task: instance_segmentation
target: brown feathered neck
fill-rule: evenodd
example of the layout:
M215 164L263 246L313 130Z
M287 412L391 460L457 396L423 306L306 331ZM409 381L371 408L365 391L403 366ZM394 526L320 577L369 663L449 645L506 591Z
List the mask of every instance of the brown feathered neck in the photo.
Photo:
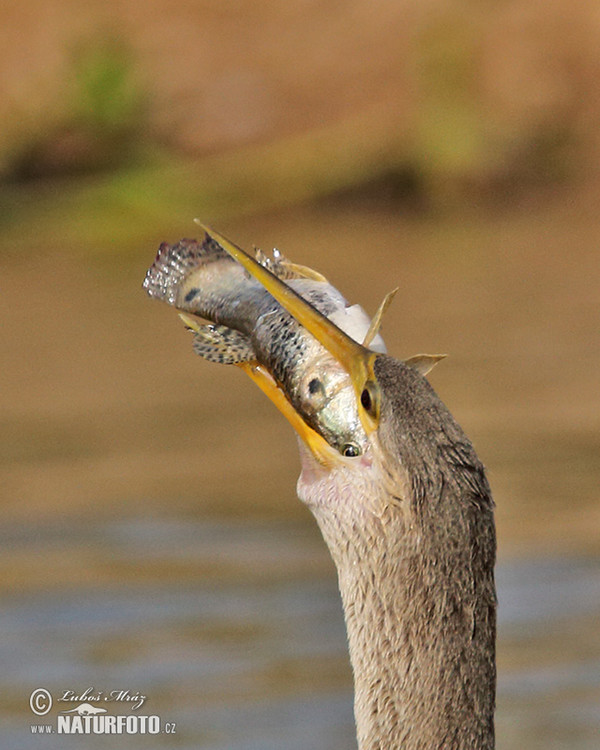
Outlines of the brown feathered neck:
M484 470L467 438L428 383L418 372L383 354L376 359L375 370L382 394L380 427L368 453L327 473L314 467L304 451L304 469L298 485L299 496L308 503L316 517L337 566L355 681L355 713L360 750L411 750L436 748L482 750L494 747L495 657L495 621L496 603L494 583L495 541L492 500Z

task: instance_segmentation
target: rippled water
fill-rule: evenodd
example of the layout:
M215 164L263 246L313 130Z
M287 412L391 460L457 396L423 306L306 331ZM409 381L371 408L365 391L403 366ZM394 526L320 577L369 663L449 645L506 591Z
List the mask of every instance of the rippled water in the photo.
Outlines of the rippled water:
M5 598L0 627L2 748L145 747L206 748L212 750L334 750L355 747L351 687L341 606L334 573L316 529L302 524L275 522L203 522L195 520L137 518L128 521L52 526L14 525L3 530L0 541L6 553L39 555L58 545L83 565L90 557L133 566L142 582L119 580L69 588L59 587ZM600 656L597 649L597 624L600 620L600 559L555 557L503 563L497 570L500 605L498 726L499 748L597 748L600 735ZM30 727L34 719L28 707L29 694L38 687L47 688L56 700L68 689L127 690L148 696L142 710L176 724L177 735L111 737L32 737ZM174 566L204 564L213 559L216 573L189 580L178 574L157 583L160 573ZM79 704L56 702L48 717L54 723L59 712ZM232 566L227 576L218 571L220 557ZM317 560L317 569L307 573L306 563Z

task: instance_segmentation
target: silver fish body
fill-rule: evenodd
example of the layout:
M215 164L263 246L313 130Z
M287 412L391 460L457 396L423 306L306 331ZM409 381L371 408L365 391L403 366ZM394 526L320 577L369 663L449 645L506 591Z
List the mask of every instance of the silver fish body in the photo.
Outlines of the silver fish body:
M145 278L144 287L150 296L161 299L180 310L209 321L209 325L195 327L194 349L201 356L212 361L236 364L255 361L264 366L279 385L292 405L309 425L342 454L352 456L361 454L367 439L358 414L354 390L348 374L326 349L299 323L208 234L201 243L194 240L183 240L175 245L163 244ZM370 319L358 305L349 306L342 294L317 273L290 263L277 253L272 260L258 251L257 258L266 267L350 336L361 343L369 329ZM376 351L386 351L381 337L377 335L369 346Z

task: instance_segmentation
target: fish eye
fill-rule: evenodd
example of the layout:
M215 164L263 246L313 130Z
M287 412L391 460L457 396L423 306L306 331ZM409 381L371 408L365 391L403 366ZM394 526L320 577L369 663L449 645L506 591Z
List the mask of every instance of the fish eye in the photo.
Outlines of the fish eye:
M341 452L343 456L350 457L356 457L360 455L360 451L359 447L355 444L351 443L347 443L342 446Z

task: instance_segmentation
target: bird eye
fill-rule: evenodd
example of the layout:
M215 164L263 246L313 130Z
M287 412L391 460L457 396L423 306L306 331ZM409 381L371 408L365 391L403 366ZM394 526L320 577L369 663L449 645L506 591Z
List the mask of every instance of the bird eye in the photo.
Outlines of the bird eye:
M364 387L361 393L360 400L362 406L365 410L374 420L378 420L379 414L379 406L380 396L379 387L376 381L371 380L366 382Z
M360 450L357 445L350 443L346 443L342 448L341 452L343 456L350 457L355 457L360 455Z
M370 411L372 405L371 396L367 387L362 391L361 398L361 403L365 410Z

